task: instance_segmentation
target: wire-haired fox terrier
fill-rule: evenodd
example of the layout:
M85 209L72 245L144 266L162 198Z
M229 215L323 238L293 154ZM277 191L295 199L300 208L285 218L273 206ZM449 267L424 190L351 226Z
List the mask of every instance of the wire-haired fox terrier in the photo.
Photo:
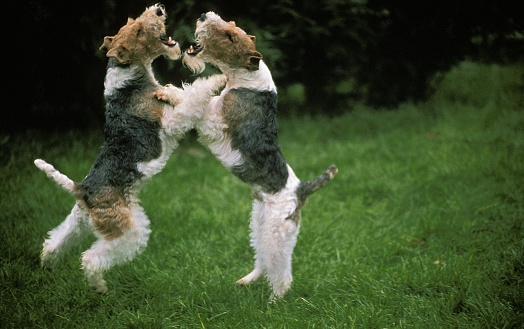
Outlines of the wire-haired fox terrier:
M175 94L174 107L158 100L152 95L160 86L153 74L151 65L154 59L163 55L175 60L181 57L180 45L166 36L165 22L166 14L164 7L158 4L147 8L136 20L129 18L127 24L120 29L117 35L105 38L100 50L105 51L108 59L104 93L106 105L104 133L104 141L99 154L85 179L78 183L73 181L53 168L53 166L40 159L35 160L35 165L75 197L76 203L71 212L59 226L49 232L49 238L45 240L41 256L42 266L51 268L65 251L92 231L98 239L91 248L82 254L82 266L90 286L100 293L104 293L108 290L102 274L115 265L130 261L146 247L150 231L148 218L139 203L138 194L144 183L162 169L183 134L193 127L197 118L202 115L211 97L217 90L210 89L225 83L224 77L218 76L211 79L197 80L194 84L183 89L171 88Z
M290 287L292 280L292 254L296 243L301 221L301 208L305 203L308 196L334 177L337 172L336 166L331 166L320 176L310 181L301 182L286 162L278 144L277 103L277 92L269 70L262 60L262 56L255 48L255 37L247 34L232 22L226 22L213 12L207 12L197 20L195 33L197 45L188 49L184 56L184 63L196 73L202 72L207 62L214 65L227 77L227 83L220 95L213 98L202 120L196 126L200 140L222 163L233 174L252 187L254 199L250 225L251 233L251 244L255 252L254 270L236 282L241 285L249 284L262 276L266 276L272 288L272 297L282 297ZM164 95L164 99L169 101L169 95Z

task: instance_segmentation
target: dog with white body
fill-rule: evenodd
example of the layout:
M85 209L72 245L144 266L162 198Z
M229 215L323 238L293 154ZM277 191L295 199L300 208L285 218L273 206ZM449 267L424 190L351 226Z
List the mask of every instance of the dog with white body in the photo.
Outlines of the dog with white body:
M241 285L248 284L265 275L272 289L272 295L276 298L282 297L290 288L292 280L292 256L301 224L301 209L309 195L323 186L334 177L338 170L335 166L331 166L321 175L311 181L300 181L284 158L278 143L277 102L277 90L269 70L255 46L255 37L247 34L233 22L226 22L213 12L208 12L201 15L196 24L195 36L196 46L191 46L184 55L183 61L193 72L202 73L207 62L218 68L227 78L226 86L219 95L212 99L202 119L196 125L200 142L208 148L230 172L252 187L254 198L250 225L252 246L255 252L254 270L236 282ZM164 88L156 94L162 100L172 102L176 100L176 90L172 88Z

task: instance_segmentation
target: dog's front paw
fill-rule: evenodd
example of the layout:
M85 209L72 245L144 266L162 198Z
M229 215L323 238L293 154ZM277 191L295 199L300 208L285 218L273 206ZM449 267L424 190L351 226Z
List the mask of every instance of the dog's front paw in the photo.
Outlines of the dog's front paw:
M181 103L184 97L184 91L181 89L174 86L168 83L165 87L161 87L154 91L153 96L159 100L169 104L173 106L175 106Z
M213 88L211 88L215 91L219 91L217 90L224 88L227 82L227 78L226 75L222 74L215 74L217 75L213 75L208 78L212 83Z
M159 100L164 102L169 103L169 96L167 92L164 87L162 87L153 92L153 96Z
M227 76L224 74L220 74L218 78L219 82L221 86L225 86L228 80Z

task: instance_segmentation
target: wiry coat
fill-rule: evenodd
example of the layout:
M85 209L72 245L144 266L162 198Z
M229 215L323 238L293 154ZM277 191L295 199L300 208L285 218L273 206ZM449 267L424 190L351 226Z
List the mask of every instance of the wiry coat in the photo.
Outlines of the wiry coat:
M229 168L232 173L246 183L259 186L266 193L276 193L283 188L288 177L286 162L278 144L278 123L276 118L277 106L277 96L275 91L261 91L245 88L232 89L224 96L222 104L224 121L228 126L226 138L230 139L232 148L239 151L244 161Z
M184 89L173 90L175 107L160 101L152 95L161 87L155 79L151 67L152 61L162 54L176 60L181 54L178 44L165 36L165 9L157 5L150 7L136 20L130 19L115 37L106 37L101 48L109 58L105 80L104 94L106 103L104 134L104 142L96 159L85 179L78 183L57 171L53 166L40 159L35 160L35 164L62 187L76 197L76 203L68 217L57 227L49 232L49 238L45 240L41 256L42 266L53 267L60 256L72 245L78 242L91 231L99 238L82 256L82 265L90 286L100 293L108 291L102 274L113 266L131 260L146 247L150 232L148 219L138 200L139 191L145 182L162 169L185 132L194 127L196 121L203 113L211 97L224 81L221 77L198 81Z
M292 255L300 228L301 208L305 203L308 196L334 177L337 171L337 167L331 166L322 175L311 181L301 182L285 160L278 144L277 103L277 91L269 70L262 60L262 56L255 48L255 37L248 35L233 22L226 22L213 12L209 12L199 17L195 33L197 45L190 48L184 56L184 61L189 68L196 72L202 72L207 62L218 67L227 78L227 83L221 94L212 100L202 120L196 124L200 139L231 173L252 187L254 199L250 225L251 233L251 243L255 251L255 269L236 283L241 284L248 284L262 276L266 276L272 288L274 297L282 297L290 287L292 279L291 268Z

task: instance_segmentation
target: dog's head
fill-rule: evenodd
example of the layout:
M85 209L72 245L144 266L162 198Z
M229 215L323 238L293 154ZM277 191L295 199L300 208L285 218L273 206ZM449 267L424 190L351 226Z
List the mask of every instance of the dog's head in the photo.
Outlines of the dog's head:
M127 24L120 29L117 35L113 36L106 36L100 50L106 52L106 57L115 58L121 65L128 65L134 63L148 65L156 58L162 55L166 56L174 60L181 57L181 52L180 47L177 42L166 36L166 32L165 21L167 16L164 6L157 4L147 8L137 19L129 18Z
M221 19L221 17L213 12L208 12L201 15L196 24L195 36L196 46L189 48L184 55L184 62L190 69L197 73L203 72L206 62L218 67L224 73L234 70L243 69L254 71L259 70L259 63L263 56L256 50L255 43L255 37L246 33L232 21L228 22Z

